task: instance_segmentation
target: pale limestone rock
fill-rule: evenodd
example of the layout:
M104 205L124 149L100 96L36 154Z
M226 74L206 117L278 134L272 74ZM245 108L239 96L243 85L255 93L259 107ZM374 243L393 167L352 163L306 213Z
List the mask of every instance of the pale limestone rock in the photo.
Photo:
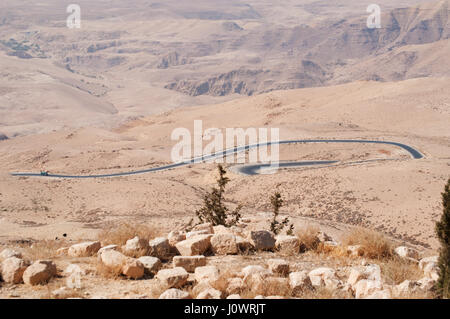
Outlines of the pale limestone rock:
M149 249L149 243L146 239L140 238L137 236L128 240L126 243L122 248L122 252L127 255L135 257L138 257L147 254Z
M158 237L150 241L149 244L148 254L151 256L156 257L162 260L165 260L170 257L171 253L171 247L167 238L162 237Z
M284 235L278 235L276 238L276 242L275 244L276 248L280 253L290 255L296 255L299 253L300 249L300 242L298 238L299 237L294 236Z
M419 253L417 250L404 246L400 246L396 248L395 248L394 252L399 256L403 258L406 258L419 259Z
M212 250L215 255L230 255L237 254L238 252L238 247L236 241L236 236L232 234L222 233L220 234L216 234L211 237L211 244Z
M175 246L180 254L180 255L185 256L192 256L201 255L208 251L211 247L211 239L212 235L200 235L189 239L187 239L176 244Z
M159 299L190 299L190 297L189 293L175 288L171 288L162 293L159 297Z
M162 265L161 261L156 257L148 256L143 256L137 259L137 260L143 264L145 273L149 275L153 275L155 274L161 269Z
M100 242L96 241L92 242L86 242L73 245L68 249L68 255L71 257L89 257L95 255L101 247L101 246Z
M127 259L122 269L122 274L129 278L136 279L142 278L144 276L145 270L144 266L141 262L136 259L132 258L127 258Z
M197 255L199 256L174 256L173 261L174 268L175 267L183 267L186 271L190 272L194 272L197 267L205 266L206 264L206 257L202 255Z
M55 276L57 272L56 265L51 261L43 260L36 261L24 271L23 276L23 280L26 284L31 285L35 285L47 283L51 278Z
M196 299L221 299L222 297L222 293L218 290L213 288L209 288L209 289L202 291L201 293L197 295Z
M270 270L275 274L281 275L282 276L286 276L288 275L290 271L290 267L288 262L282 259L269 259L267 262L268 265Z
M189 275L188 274L184 268L180 267L178 267L171 269L167 269L161 270L157 273L156 278L157 279L166 287L171 288L179 288L183 286L187 281Z
M5 282L14 284L18 284L23 282L23 274L29 265L23 260L19 258L15 257L10 257L2 261L0 270L1 276Z
M298 294L306 290L310 290L314 288L313 287L310 279L308 275L307 271L300 271L298 272L293 272L289 274L289 284L294 294Z

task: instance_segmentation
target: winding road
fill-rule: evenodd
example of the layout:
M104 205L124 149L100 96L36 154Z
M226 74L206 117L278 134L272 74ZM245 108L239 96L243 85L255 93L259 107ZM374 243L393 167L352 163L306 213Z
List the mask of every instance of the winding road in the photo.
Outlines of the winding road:
M381 144L397 146L408 152L413 159L420 159L424 157L419 151L410 146L397 142L370 140L336 139L338 140L327 139L323 140L319 139L308 140L303 139L299 140L286 140L274 142L269 142L253 144L228 149L205 156L196 157L182 162L141 170L109 174L89 175L72 175L54 174L42 175L39 173L11 173L12 176L23 177L59 178L77 179L98 178L118 177L142 174L166 170L188 165L209 161L214 159L239 153L255 148L273 145L313 143L349 143L372 144ZM317 165L337 164L340 161L306 161L304 162L280 162L278 167L310 166ZM247 175L252 175L257 174L255 170L270 164L256 164L258 165L243 166L240 170L244 169L243 173L246 174L245 167L247 167Z

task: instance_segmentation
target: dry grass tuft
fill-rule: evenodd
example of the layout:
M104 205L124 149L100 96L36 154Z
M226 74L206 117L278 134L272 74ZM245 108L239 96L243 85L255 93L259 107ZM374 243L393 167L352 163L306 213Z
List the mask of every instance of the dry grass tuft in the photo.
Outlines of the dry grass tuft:
M67 242L63 240L41 240L43 241L38 241L29 246L27 245L22 245L23 249L22 250L24 258L31 260L54 259L60 257L57 253L57 249L68 246Z
M317 226L307 225L296 230L296 236L299 238L301 251L304 252L310 250L315 250L317 249L319 245L319 241L317 237L317 233L318 234L320 230Z
M116 279L120 277L121 277L122 271L122 266L113 267L109 267L105 265L99 260L98 259L95 266L96 270L96 274L102 277L109 279Z
M362 228L354 228L348 235L343 238L342 242L344 246L357 245L361 245L361 253L364 257L372 259L376 259L380 260L392 257L393 253L394 246L392 242L384 235L378 232Z
M403 259L395 256L380 264L380 266L384 280L387 284L394 285L400 284L406 280L412 280L412 281L421 279L423 276L423 272L419 267L417 263Z
M161 234L155 227L146 225L138 224L132 224L125 222L123 222L112 227L103 229L98 235L98 240L104 245L115 244L120 246L125 244L127 240L131 239L137 236L144 239L149 240L153 239Z
M306 289L301 292L302 293L296 294L296 298L303 299L351 299L354 297L349 293L339 289L328 289L324 287L320 287L318 288L310 289Z

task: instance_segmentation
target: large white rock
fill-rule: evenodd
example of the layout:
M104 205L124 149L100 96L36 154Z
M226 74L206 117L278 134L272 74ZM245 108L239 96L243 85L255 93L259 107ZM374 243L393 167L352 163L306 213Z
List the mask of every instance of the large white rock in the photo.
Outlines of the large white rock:
M317 287L322 286L328 286L333 285L337 282L338 278L336 277L336 273L334 269L326 267L320 267L309 272L309 277L311 282L313 286Z
M149 249L149 243L146 239L140 238L137 236L133 238L128 240L127 240L126 244L122 247L122 252L127 255L135 257L139 257L147 254Z
M101 243L97 241L93 241L95 242L86 242L73 245L68 249L68 255L72 257L87 257L95 255L99 250L101 247Z
M416 291L417 291L420 286L417 282L412 281L408 280L406 280L401 283L397 285L394 286L392 290L393 294L398 297L405 297Z
M205 266L206 264L206 257L202 255L198 255L200 256L174 256L173 261L174 268L175 267L181 267L185 269L186 271L190 272L194 272L197 267Z
M23 275L28 265L25 261L19 258L15 257L11 257L6 259L2 262L0 270L1 276L5 282L9 283L18 284L23 282Z
M251 231L250 235L253 245L256 250L273 250L275 247L275 243L276 241L273 234L271 232L263 230L258 230L260 231Z
M195 279L198 283L201 282L205 282L212 283L216 281L219 277L220 273L218 268L214 266L203 266L201 267L197 267L195 270Z
M132 258L127 258L126 262L125 263L122 268L122 274L127 277L129 278L136 279L142 278L144 276L145 270L144 266L139 260Z
M246 253L255 249L251 240L238 235L236 237L236 242L238 249L238 251L242 253Z
M240 295L238 294L233 294L229 295L226 299L242 299Z
M157 274L155 278L159 280L161 284L168 288L179 288L183 286L187 281L189 275L184 268L180 267L175 267L177 268L170 269L166 269L160 270Z
M161 237L159 237L154 239L149 242L149 247L148 254L151 256L156 257L162 260L165 260L170 257L171 253L171 247L167 238Z
M372 295L377 292L383 290L383 287L381 282L379 281L363 279L364 280L360 280L354 285L355 297L355 298L360 299L365 298Z
M281 275L282 276L286 276L288 275L290 271L290 267L288 262L282 259L269 259L267 262L268 265L270 270L275 274Z
M226 292L228 295L239 294L246 288L244 281L242 278L234 277L236 278L230 278L228 279Z
M294 236L282 235L278 235L276 238L276 242L275 244L276 248L280 253L288 255L296 255L299 253L300 249L300 242L298 238L299 237Z
M419 259L419 253L417 250L404 246L398 246L400 247L396 247L394 251L399 257L406 258Z
M226 233L222 233L220 234L216 234L211 237L211 244L212 250L215 255L230 255L237 254L238 252L238 247L236 241L236 236L232 234Z
M22 254L18 251L9 248L5 248L0 254L0 261L7 259L11 257L22 258Z
M191 256L202 255L206 252L211 248L211 239L212 235L201 235L188 239L187 239L176 244L175 246L179 253L183 256Z
M307 271L301 271L297 272L293 272L289 274L289 282L290 288L291 288L294 295L303 292L303 291L313 289L313 287L310 279L308 275Z
M368 264L368 265L360 267L354 267L350 270L350 274L347 283L352 287L359 281L364 279L376 281L381 282L381 270L378 264Z
M248 277L254 274L259 274L265 277L273 275L271 271L261 266L257 265L251 265L244 267L241 271L241 272L244 278Z
M419 263L419 267L423 270L425 277L429 278L433 280L437 281L439 277L438 256L431 256L433 257L429 257L421 259Z
M221 299L222 297L222 292L218 290L213 288L210 288L203 291L197 295L196 299Z
M142 263L146 274L153 275L157 273L160 269L162 265L161 261L156 257L148 256L143 256L139 258L138 257L138 261Z
M171 231L168 235L168 239L170 246L174 246L179 242L186 240L186 234L180 231Z
M202 224L201 224L194 226L193 231L207 231L208 234L214 234L214 228L211 223L204 223Z
M104 250L99 256L100 260L104 265L112 270L119 272L125 263L127 259L127 257L121 253L115 250Z
M26 284L31 285L35 285L47 283L50 279L56 275L57 271L56 265L51 261L43 260L36 261L24 271L23 276L23 280Z
M107 250L118 250L118 245L110 244L112 245L108 245L103 247L98 250L97 254L99 257L101 253Z
M190 297L189 293L175 288L171 288L162 293L159 297L159 299L190 299Z

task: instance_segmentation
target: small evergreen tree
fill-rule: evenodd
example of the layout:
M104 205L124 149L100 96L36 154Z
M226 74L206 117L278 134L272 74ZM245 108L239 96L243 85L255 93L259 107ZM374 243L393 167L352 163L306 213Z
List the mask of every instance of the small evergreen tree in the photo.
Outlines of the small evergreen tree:
M279 222L277 219L279 212L280 209L283 205L283 198L282 200L281 195L279 192L275 192L275 194L271 196L270 200L273 212L273 218L270 226L270 230L276 235L278 235L283 229L285 227L289 225L289 228L286 233L291 236L293 233L294 228L293 224L289 224L289 218L285 218L283 221Z
M446 299L450 298L450 179L449 179L442 194L443 213L440 221L436 223L436 232L441 245L439 258L438 262L439 268L439 278L436 284L436 289L439 297Z
M219 177L217 180L218 187L214 187L210 193L205 194L203 201L203 207L195 212L201 223L208 222L215 226L220 225L230 227L237 224L241 218L240 211L242 209L242 205L238 205L236 209L230 212L228 208L225 205L225 201L224 194L226 185L230 181L228 177L226 177L226 171L220 163L218 166Z

